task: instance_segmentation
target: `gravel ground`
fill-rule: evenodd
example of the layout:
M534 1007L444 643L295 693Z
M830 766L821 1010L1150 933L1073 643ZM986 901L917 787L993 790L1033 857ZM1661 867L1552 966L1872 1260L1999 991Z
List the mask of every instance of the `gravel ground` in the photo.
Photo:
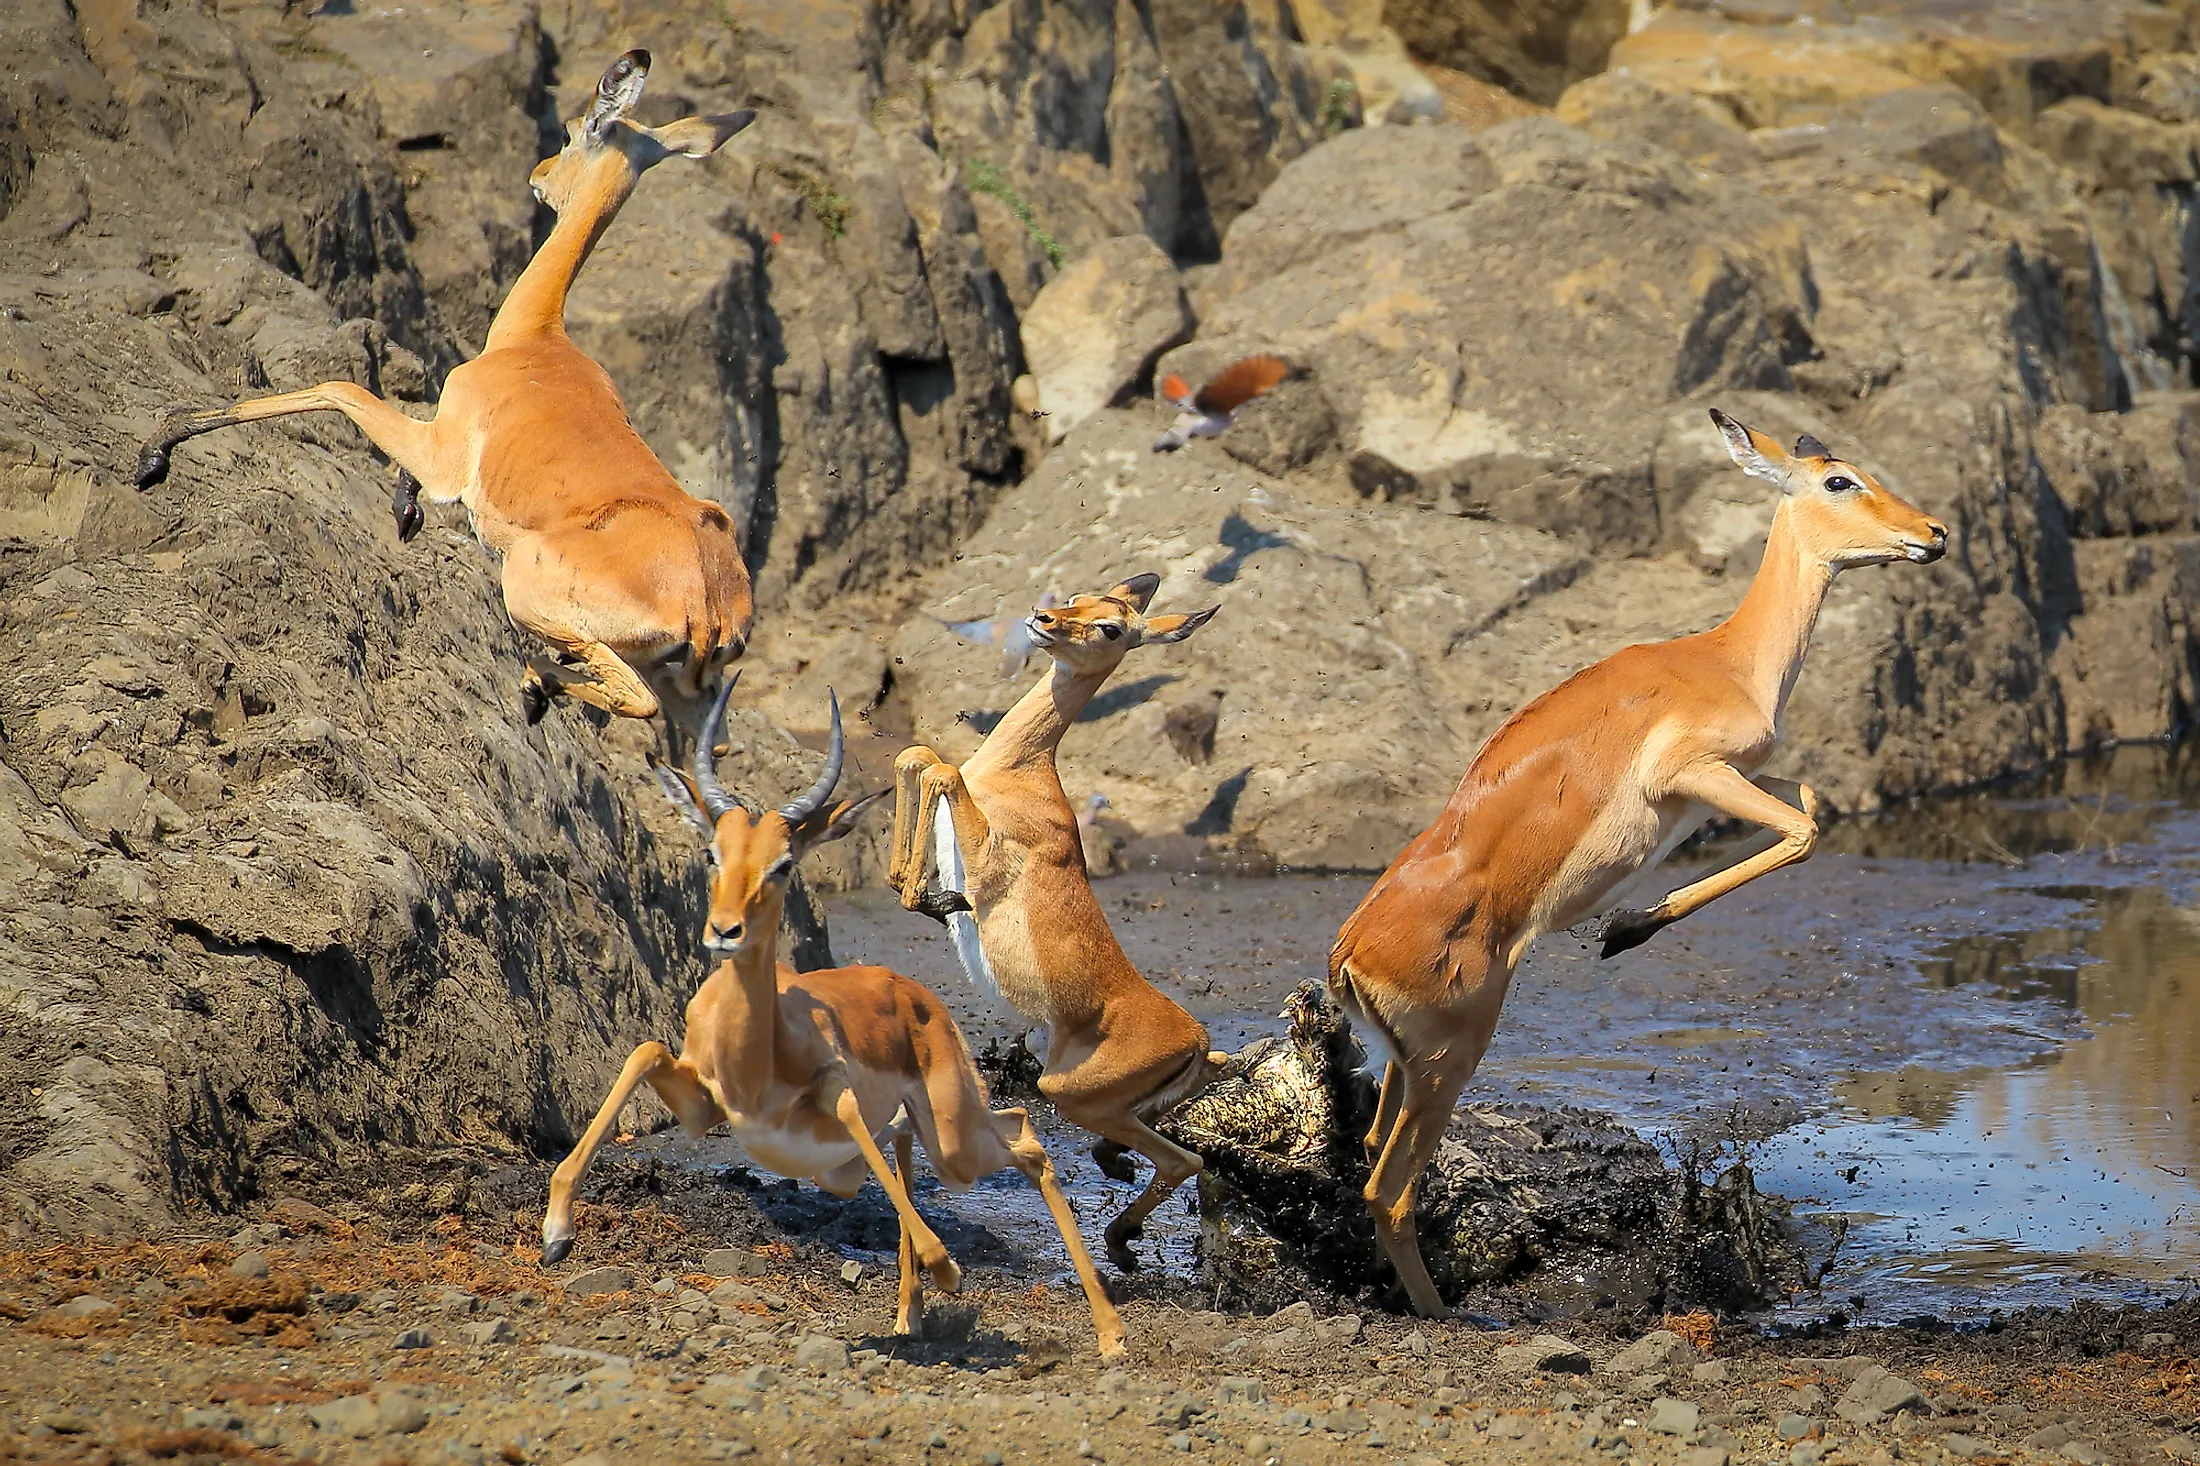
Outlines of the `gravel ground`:
M577 1259L553 1275L535 1266L525 1208L503 1211L476 1186L474 1200L395 1238L379 1230L403 1206L276 1204L233 1236L0 1251L0 1461L105 1462L246 1460L344 1463L681 1462L754 1456L786 1462L1218 1460L1272 1463L1592 1460L1710 1466L1746 1461L1812 1466L1950 1460L2111 1462L2191 1455L2200 1392L2187 1351L2200 1343L2200 1308L2040 1312L1976 1334L1882 1330L1780 1340L1709 1318L1525 1321L1503 1331L1349 1312L1320 1297L1264 1315L1200 1312L1178 1280L1123 1284L1129 1355L1099 1360L1079 1293L978 1267L957 1299L931 1299L924 1342L892 1338L893 1278L808 1241L795 1245L710 1215L693 1189L637 1205L584 1207Z

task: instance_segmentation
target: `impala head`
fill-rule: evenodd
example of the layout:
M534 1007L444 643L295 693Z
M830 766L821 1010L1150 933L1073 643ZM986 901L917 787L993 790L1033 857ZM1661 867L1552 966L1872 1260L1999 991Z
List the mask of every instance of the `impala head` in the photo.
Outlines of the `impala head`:
M624 54L603 74L588 112L567 124L567 141L560 153L538 164L529 178L535 196L562 215L571 203L593 199L602 210L617 207L644 171L671 156L702 158L714 153L755 118L753 109L718 115L689 117L650 129L627 117L641 97L651 60L648 51L637 49Z
M811 847L850 833L860 812L890 790L835 804L830 801L843 766L844 742L836 695L831 697L831 736L824 770L808 792L774 812L750 813L718 783L712 754L734 684L739 680L737 672L711 702L698 734L690 771L683 773L659 765L655 771L673 805L704 830L713 872L704 943L717 958L737 955L757 936L775 936L780 901L793 870Z
M1144 644L1175 642L1186 638L1214 616L1219 607L1188 614L1144 615L1160 583L1160 576L1148 573L1135 576L1098 595L1078 595L1065 605L1037 608L1025 623L1034 644L1059 664L1080 675L1112 670L1128 650Z
M1747 473L1781 486L1798 531L1819 559L1835 570L1906 560L1922 564L1938 560L1945 553L1949 534L1944 524L1897 496L1859 466L1833 456L1823 443L1808 434L1800 438L1792 455L1771 439L1712 408L1711 413L1735 462Z

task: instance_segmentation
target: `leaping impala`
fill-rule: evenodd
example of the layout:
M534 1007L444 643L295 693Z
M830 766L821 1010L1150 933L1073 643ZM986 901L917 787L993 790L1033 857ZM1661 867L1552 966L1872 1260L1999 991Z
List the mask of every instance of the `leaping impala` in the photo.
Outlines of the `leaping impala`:
M622 56L604 73L588 113L568 125L565 147L533 170L530 186L557 214L557 224L498 310L481 355L450 372L432 421L415 420L352 382L341 381L172 418L143 450L136 479L145 488L165 480L176 444L236 424L325 409L343 413L402 470L394 508L400 538L409 540L422 524L418 498L463 503L484 546L503 557L502 587L510 617L554 647L556 656L534 658L522 679L522 706L533 724L561 691L618 715L649 718L667 701L667 743L673 748L715 673L742 652L753 620L752 592L733 524L720 505L685 494L636 432L608 375L568 339L562 322L567 294L586 258L645 170L670 157L703 158L715 152L754 118L753 111L687 118L653 129L629 120L645 83L650 55L637 49Z
M1777 841L1673 892L1649 910L1619 912L1604 929L1604 957L1629 949L1732 889L1811 855L1820 803L1806 786L1757 774L1771 754L1824 597L1837 573L1859 565L1937 561L1946 550L1946 528L1807 435L1794 453L1714 410L1712 415L1739 467L1782 488L1760 570L1734 615L1710 631L1664 643L1629 647L1580 672L1523 708L1482 746L1438 820L1398 855L1343 926L1330 957L1330 991L1387 1058L1376 1118L1365 1139L1371 1171L1365 1190L1379 1239L1417 1313L1439 1317L1445 1309L1419 1251L1413 1220L1418 1181L1489 1042L1513 971L1534 939L1594 914L1623 880L1658 861L1714 814L1764 827Z
M727 1123L755 1163L847 1198L875 1174L902 1223L897 1333L913 1334L921 1321L919 1265L947 1292L958 1287L960 1270L912 1206L912 1130L944 1185L957 1192L1006 1167L1021 1170L1042 1192L1086 1292L1102 1355L1123 1351L1124 1327L1103 1288L1050 1162L1023 1109L994 1110L957 1025L937 998L917 982L881 966L846 967L798 974L775 960L786 882L811 847L846 835L877 794L830 805L844 756L837 698L832 703L830 745L824 770L809 792L774 813L749 814L717 782L712 756L732 678L705 715L688 776L657 768L669 798L706 834L713 871L705 943L721 960L688 1005L686 1035L679 1059L658 1042L636 1048L579 1144L554 1173L543 1228L543 1260L555 1264L571 1251L573 1189L637 1085L648 1082L693 1137ZM892 1138L896 1166L889 1172L879 1144Z
M1059 782L1054 755L1061 739L1128 651L1141 645L1182 641L1210 619L1216 610L1148 617L1144 613L1161 580L1148 573L1059 607L1037 609L1027 621L1032 640L1054 663L1052 674L1019 700L959 770L926 746L908 748L898 757L891 880L905 908L946 919L966 972L1050 1032L1039 1090L1071 1122L1103 1138L1091 1153L1107 1176L1126 1183L1135 1177L1124 1152L1135 1151L1154 1163L1153 1181L1106 1230L1107 1254L1124 1271L1138 1266L1130 1247L1147 1217L1177 1186L1203 1169L1200 1157L1159 1135L1151 1123L1202 1090L1227 1058L1210 1050L1204 1026L1141 976L1115 940L1090 886L1078 820ZM927 861L936 866L945 893L926 891Z

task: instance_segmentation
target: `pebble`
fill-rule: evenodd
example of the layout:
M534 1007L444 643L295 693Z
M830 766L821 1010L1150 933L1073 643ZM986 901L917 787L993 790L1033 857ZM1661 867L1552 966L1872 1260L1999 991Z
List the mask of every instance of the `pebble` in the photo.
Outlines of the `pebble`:
M269 1261L263 1252L252 1250L241 1254L233 1260L228 1270L233 1277L244 1279L266 1279L270 1273Z
M1836 1413L1852 1423L1869 1426L1879 1424L1887 1417L1903 1411L1924 1412L1929 1404L1915 1383L1892 1374L1876 1364L1866 1363L1836 1406Z
M2149 1332L2142 1335L2140 1342L2140 1349L2148 1351L2172 1350L2178 1345L2175 1335L2164 1332Z
M1795 1445L1789 1457L1790 1466L1817 1466L1826 1453L1827 1448L1823 1442L1813 1441L1804 1441Z
M1247 1439L1246 1448L1248 1454L1257 1457L1264 1457L1273 1449L1273 1443L1268 1436L1258 1434L1254 1434Z
M2101 1447L2091 1441L2073 1440L2063 1446L2060 1453L2061 1457L2080 1466L2106 1466L2111 1458Z
M305 1414L317 1430L365 1438L375 1433L379 1425L379 1413L375 1401L364 1395L345 1397L309 1407Z
M401 1331L396 1336L392 1347L401 1350L425 1349L432 1345L431 1337L425 1329L416 1327Z
M794 1362L798 1367L820 1373L837 1373L849 1369L849 1352L844 1342L830 1337L813 1335L797 1340L794 1351Z
M1603 1366L1603 1372L1624 1376L1640 1375L1696 1362L1699 1356L1695 1348L1675 1332L1661 1329L1646 1334L1622 1350Z
M1696 1431L1700 1423L1700 1409L1695 1403L1672 1397L1660 1397L1653 1402L1647 1424L1649 1430L1656 1433L1675 1436L1688 1436Z
M716 1277L758 1277L767 1275L770 1269L767 1260L749 1250L728 1248L710 1251L701 1258L701 1271Z
M117 1305L103 1298L87 1294L68 1300L53 1311L65 1317L75 1319L88 1317L99 1314L117 1311Z
M568 1296L585 1297L632 1290L636 1279L632 1270L622 1266L606 1265L586 1270L563 1279L563 1287Z
M460 1332L471 1345L486 1346L510 1343L516 1339L516 1333L509 1321L503 1318L495 1318L487 1320L471 1322L461 1325Z
M187 1430L235 1431L243 1425L243 1419L229 1410L216 1407L189 1409L183 1412L182 1425Z
M1820 1421L1810 1417L1791 1413L1782 1416L1775 1425L1775 1434L1783 1441L1795 1441L1805 1439L1820 1430Z
M1568 1341L1545 1333L1523 1344L1504 1347L1496 1351L1494 1361L1501 1370L1513 1373L1536 1371L1559 1373L1587 1373L1593 1365L1589 1355Z
M1706 1384L1726 1384L1730 1379L1730 1369L1726 1360L1711 1360L1694 1365L1691 1369L1691 1376L1696 1382Z
M439 1310L447 1316L469 1316L481 1312L484 1302L478 1295L458 1289L445 1289L439 1300Z
M1180 1452L1189 1452L1192 1448L1192 1439L1189 1433L1180 1431L1167 1437L1166 1443L1170 1449Z
M391 1390L381 1395L376 1403L376 1423L382 1431L398 1434L411 1434L424 1428L428 1420L428 1414L423 1402L409 1393Z
M1963 1433L1951 1432L1941 1436L1941 1445L1949 1453L1960 1458L1969 1458L1999 1454L1989 1442Z
M1728 1466L1731 1449L1723 1445L1704 1445L1688 1449L1681 1455L1681 1466Z
M852 1286L859 1282L863 1274L863 1268L860 1262L851 1260L844 1263L840 1271L840 1276L843 1282Z
M58 1411L41 1416L38 1423L54 1434L72 1435L89 1433L94 1427L90 1419L78 1413L67 1411Z
M1256 1404L1266 1401L1264 1381L1254 1377L1225 1377L1219 1382L1217 1394L1218 1403L1225 1404L1236 1402Z

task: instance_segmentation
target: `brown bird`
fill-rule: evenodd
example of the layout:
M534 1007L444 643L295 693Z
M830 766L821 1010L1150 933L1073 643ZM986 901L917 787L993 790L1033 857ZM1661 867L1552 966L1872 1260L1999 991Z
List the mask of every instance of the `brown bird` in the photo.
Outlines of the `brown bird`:
M1180 410L1173 427L1152 445L1155 452L1176 451L1194 437L1217 438L1230 426L1239 410L1292 375L1292 367L1275 356L1257 355L1238 360L1196 391L1175 373L1164 378L1158 394Z
M1181 703L1170 708L1163 717L1162 730L1180 756L1189 763L1204 764L1212 759L1221 701L1225 695L1224 689L1215 689L1203 700Z

